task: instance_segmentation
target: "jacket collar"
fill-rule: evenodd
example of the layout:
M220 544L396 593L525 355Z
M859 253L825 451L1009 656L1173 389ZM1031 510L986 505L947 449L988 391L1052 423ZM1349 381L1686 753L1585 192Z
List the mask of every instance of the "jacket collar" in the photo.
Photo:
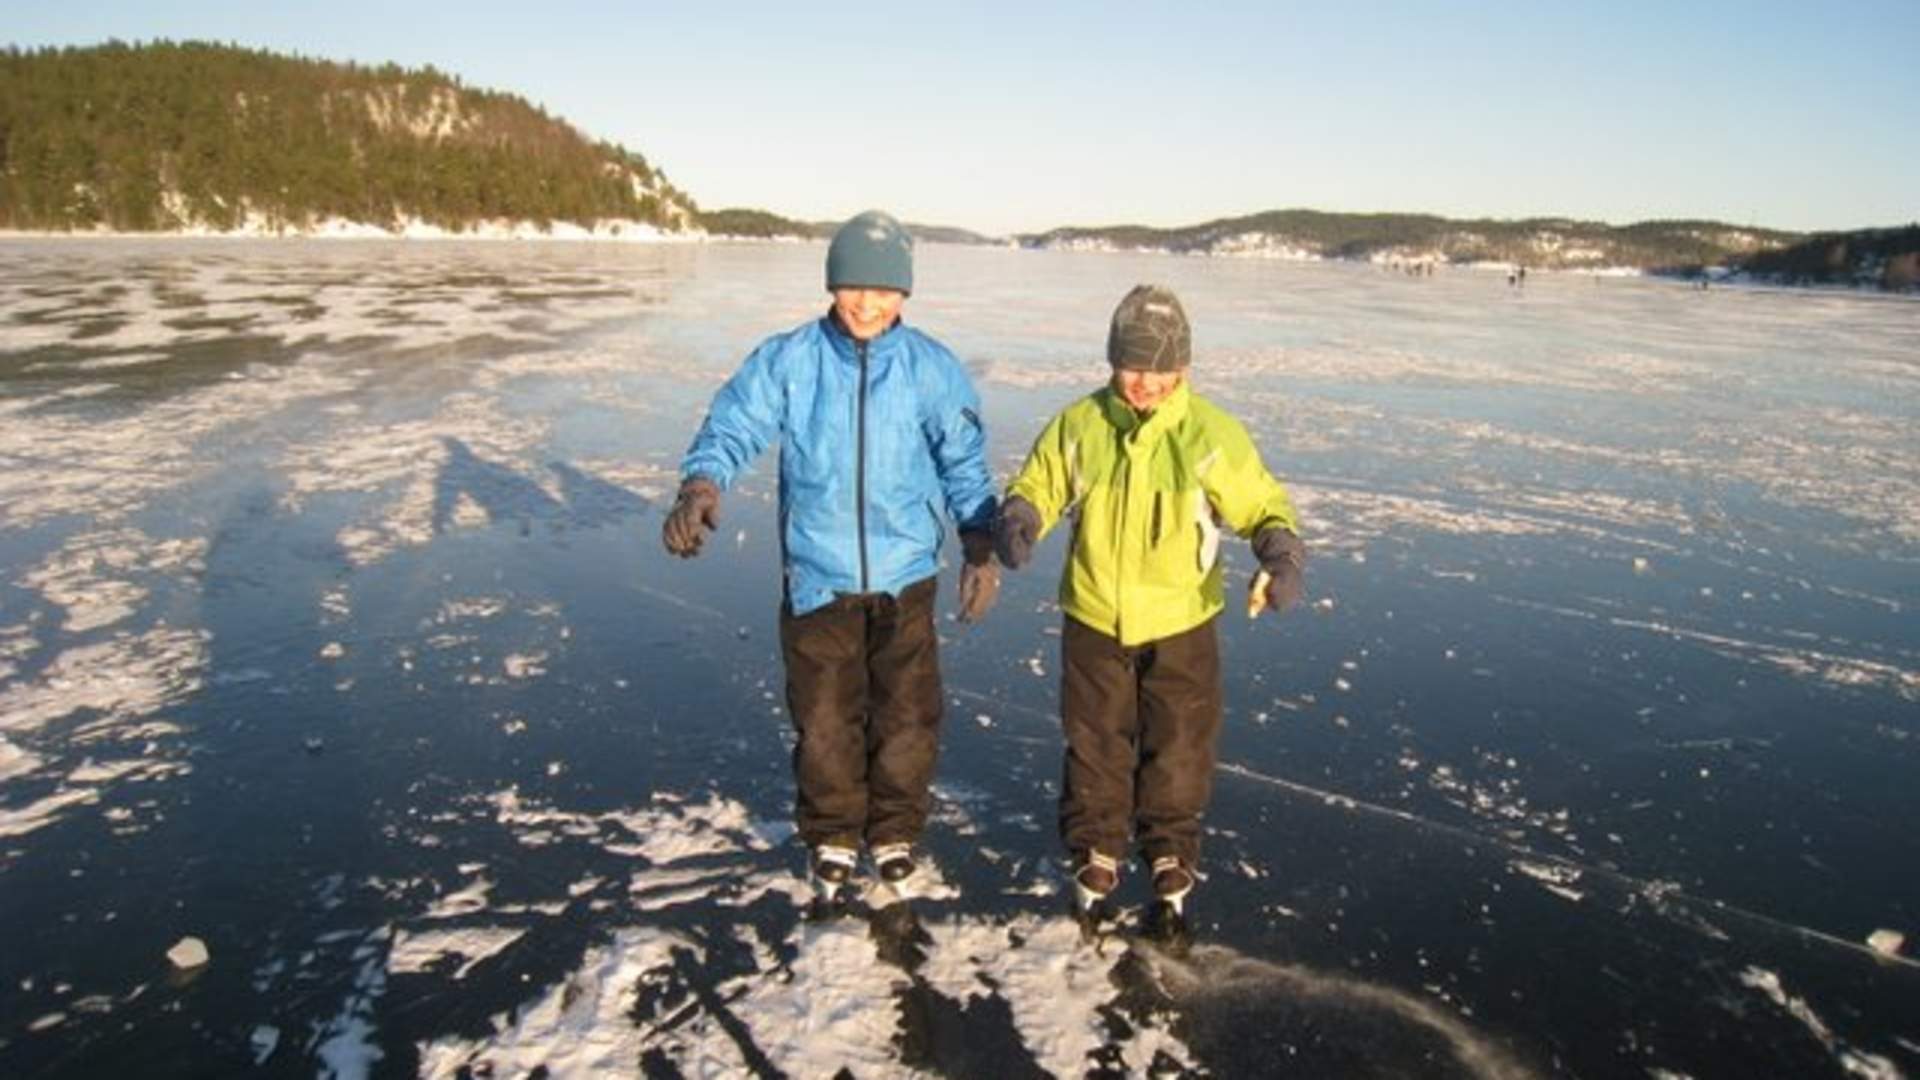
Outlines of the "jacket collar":
M1188 415L1191 398L1190 381L1183 380L1179 386L1150 413L1143 417L1130 406L1110 384L1099 391L1102 412L1113 426L1131 441L1137 443L1151 443L1166 431L1178 425Z
M822 332L837 353L849 361L857 360L859 342L845 329L831 306L820 320ZM896 318L886 330L868 342L868 357L874 358L892 351L903 340L904 316Z

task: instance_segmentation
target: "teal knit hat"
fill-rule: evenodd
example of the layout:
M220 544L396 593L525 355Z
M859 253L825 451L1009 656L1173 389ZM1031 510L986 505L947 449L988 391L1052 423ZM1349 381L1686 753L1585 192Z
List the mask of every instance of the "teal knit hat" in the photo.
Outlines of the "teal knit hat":
M883 211L871 210L852 217L836 231L831 243L826 264L826 284L828 289L865 287L895 289L907 295L912 292L912 239L897 220Z

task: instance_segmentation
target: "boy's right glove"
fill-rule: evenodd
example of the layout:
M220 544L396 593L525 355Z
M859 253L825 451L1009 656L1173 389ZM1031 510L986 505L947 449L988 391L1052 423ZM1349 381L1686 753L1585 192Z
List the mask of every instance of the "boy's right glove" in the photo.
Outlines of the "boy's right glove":
M1251 619L1268 607L1282 614L1300 600L1304 590L1303 574L1306 551L1304 544L1296 534L1278 526L1270 526L1257 533L1252 542L1253 552L1263 567L1253 580L1248 596L1248 614Z
M1039 512L1030 502L1019 496L1012 496L1002 502L995 524L994 543L996 553L1001 563L1010 569L1018 570L1030 560L1040 532L1041 524Z
M720 492L717 486L705 477L693 476L681 484L675 504L663 523L662 536L664 545L670 553L685 558L699 554L706 532L717 529Z

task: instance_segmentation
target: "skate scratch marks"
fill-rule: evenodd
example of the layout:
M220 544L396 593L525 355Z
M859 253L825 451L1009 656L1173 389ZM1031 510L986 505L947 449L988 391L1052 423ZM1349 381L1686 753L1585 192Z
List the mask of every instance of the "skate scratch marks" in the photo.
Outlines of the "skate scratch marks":
M1281 965L1250 958L1222 945L1201 945L1185 961L1157 952L1148 953L1151 970L1175 1005L1188 1012L1203 1014L1231 1001L1285 1000L1292 1009L1372 1015L1383 1021L1425 1028L1444 1041L1460 1066L1478 1080L1529 1080L1536 1075L1450 1014L1425 1001L1388 987L1293 965Z

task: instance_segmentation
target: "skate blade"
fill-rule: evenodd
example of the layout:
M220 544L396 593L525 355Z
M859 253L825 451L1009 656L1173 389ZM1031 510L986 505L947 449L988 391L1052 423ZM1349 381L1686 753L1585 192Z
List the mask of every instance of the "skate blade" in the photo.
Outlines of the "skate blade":
M828 922L843 918L851 913L851 905L849 901L849 891L845 885L833 887L816 886L815 894L806 905L804 916L808 922Z

